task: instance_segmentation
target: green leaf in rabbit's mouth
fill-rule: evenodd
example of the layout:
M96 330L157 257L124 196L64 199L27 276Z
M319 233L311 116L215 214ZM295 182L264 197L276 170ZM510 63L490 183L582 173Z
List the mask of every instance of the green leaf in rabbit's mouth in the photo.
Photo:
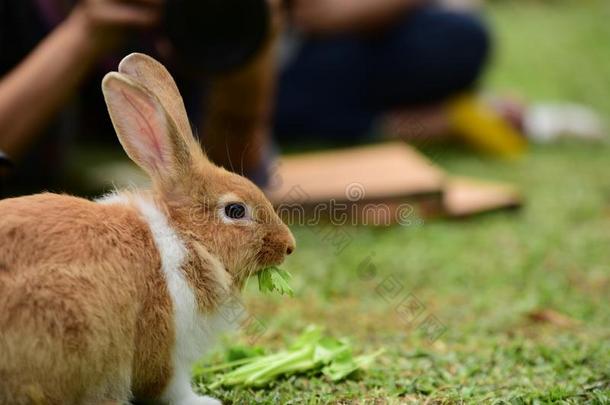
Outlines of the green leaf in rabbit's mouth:
M289 284L289 281L292 277L290 273L277 267L269 267L257 273L259 290L264 293L271 293L275 291L282 295L288 295L292 297L294 294L292 289Z

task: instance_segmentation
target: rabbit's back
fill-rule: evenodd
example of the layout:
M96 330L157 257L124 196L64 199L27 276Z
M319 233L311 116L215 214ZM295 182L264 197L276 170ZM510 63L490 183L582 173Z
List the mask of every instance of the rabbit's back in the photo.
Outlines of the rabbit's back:
M132 369L137 362L162 368L167 359L149 358L137 348L138 340L155 345L161 353L169 335L147 335L146 323L153 321L164 323L169 328L168 310L154 305L168 301L162 277L159 272L159 257L148 229L134 211L123 205L104 205L73 197L50 194L0 201L0 404L40 403L93 403L99 398L129 398Z
M64 195L46 193L0 201L0 269L8 270L19 267L35 267L41 263L72 264L90 264L94 262L106 262L128 258L132 250L137 249L141 250L150 240L150 234L145 224L138 220L136 212L123 205L104 205L80 198Z

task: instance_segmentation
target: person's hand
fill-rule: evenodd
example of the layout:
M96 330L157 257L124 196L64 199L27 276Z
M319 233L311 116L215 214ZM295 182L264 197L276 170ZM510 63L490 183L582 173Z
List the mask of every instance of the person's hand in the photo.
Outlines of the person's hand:
M103 49L116 44L127 30L133 28L145 29L155 27L161 20L165 0L81 0L75 7L69 19L83 29L91 40L94 47Z

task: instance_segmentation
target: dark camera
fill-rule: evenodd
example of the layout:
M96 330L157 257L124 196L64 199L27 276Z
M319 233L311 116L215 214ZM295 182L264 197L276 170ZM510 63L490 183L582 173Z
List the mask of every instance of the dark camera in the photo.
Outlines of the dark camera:
M246 63L261 49L269 32L270 20L270 12L266 0L168 0L166 5L165 24L168 37L177 52L179 60L189 68L198 72L210 74L229 71Z
M12 165L11 161L5 153L0 150L0 172L1 174L1 170L4 169L11 167Z
M2 178L6 173L11 166L12 168L12 163L6 154L4 154L0 149L0 198L2 198L3 190L3 185Z

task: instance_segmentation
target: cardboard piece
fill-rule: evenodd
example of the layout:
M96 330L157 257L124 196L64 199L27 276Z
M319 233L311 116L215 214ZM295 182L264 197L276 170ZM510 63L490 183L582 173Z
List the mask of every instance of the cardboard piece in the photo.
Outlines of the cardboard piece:
M333 200L340 202L357 202L395 200L412 200L422 198L440 200L445 178L444 172L429 161L414 149L403 143L389 143L370 146L310 153L285 157L281 158L277 171L273 177L279 179L276 187L273 183L267 193L274 205L278 205L287 200L305 205L326 202Z
M462 177L452 177L447 181L443 197L443 206L446 215L454 218L465 217L488 212L507 209L516 209L521 207L523 199L519 191L515 188L509 185L499 183L483 181Z
M464 217L496 210L518 208L522 203L522 197L515 188L504 184L480 181L461 177L448 177L442 170L413 148L401 142L311 153L282 157L274 177L276 181L266 193L275 206L298 204L310 211L316 209L324 213L337 216L332 207L341 204L341 212L346 212L351 224L384 226L397 223L412 223L422 217Z

